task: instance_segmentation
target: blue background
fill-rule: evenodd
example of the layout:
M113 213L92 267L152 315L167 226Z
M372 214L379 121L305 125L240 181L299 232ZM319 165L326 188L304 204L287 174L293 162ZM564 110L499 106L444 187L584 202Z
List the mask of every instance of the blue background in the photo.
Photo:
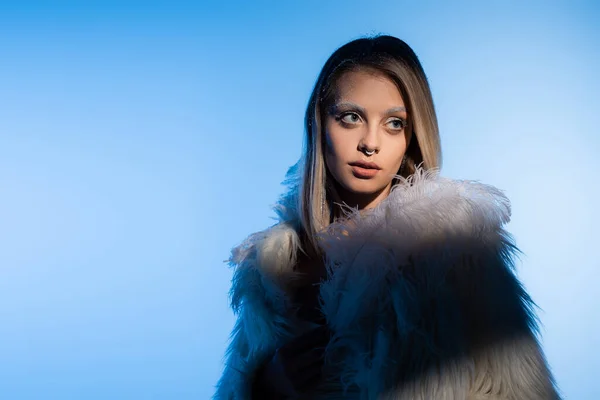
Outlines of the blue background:
M481 180L504 189L514 204L510 228L525 254L518 273L541 308L545 351L563 391L569 399L599 399L600 337L598 240L600 183L598 120L600 105L600 7L592 1L472 2L345 1L165 2L0 2L0 399L208 399L223 367L221 361L233 321L227 297L231 272L225 263L230 249L250 233L273 224L271 206L281 192L284 172L300 156L304 107L321 66L336 47L363 34L388 33L406 40L419 56L430 80L440 123L446 177Z

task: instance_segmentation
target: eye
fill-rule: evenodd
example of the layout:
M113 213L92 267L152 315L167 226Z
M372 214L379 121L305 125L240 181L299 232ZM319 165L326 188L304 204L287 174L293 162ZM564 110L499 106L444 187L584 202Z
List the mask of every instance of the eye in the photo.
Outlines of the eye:
M343 123L350 124L356 124L361 121L360 120L360 116L356 113L352 112L347 112L343 114L341 114L338 118L338 120L342 121Z
M399 118L395 118L388 121L387 124L391 129L396 130L400 130L404 129L407 125L407 121L405 119Z

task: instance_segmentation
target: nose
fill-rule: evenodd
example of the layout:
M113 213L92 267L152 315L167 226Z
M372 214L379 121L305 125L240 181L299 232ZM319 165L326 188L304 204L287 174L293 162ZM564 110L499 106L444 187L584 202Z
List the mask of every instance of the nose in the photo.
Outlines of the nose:
M364 132L358 144L358 150L362 152L377 153L380 151L380 137L377 124L372 126L367 125L367 128Z

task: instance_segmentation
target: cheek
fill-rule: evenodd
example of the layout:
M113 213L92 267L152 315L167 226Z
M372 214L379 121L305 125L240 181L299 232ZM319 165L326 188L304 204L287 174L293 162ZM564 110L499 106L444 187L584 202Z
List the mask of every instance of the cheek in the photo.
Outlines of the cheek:
M338 183L343 174L343 166L345 163L345 159L344 154L347 154L344 148L345 142L340 134L341 132L334 130L326 130L324 137L324 159L327 170Z
M403 158L406 152L407 147L407 143L404 137L402 139L396 140L392 140L388 142L386 147L388 151L386 151L384 160L380 160L385 164L386 169L393 170L399 169Z
M331 135L327 132L324 137L324 155L326 168L331 172L335 172L335 168L338 158L336 152L335 142Z
M352 133L347 130L342 128L336 124L332 123L327 125L324 137L325 139L325 152L330 155L337 158L342 157L350 151L356 146L353 142L354 139Z
M336 132L334 128L332 131L329 127L325 132L324 139L324 151L329 163L330 162L335 162L340 155L342 151L341 144L339 138L338 132Z
M324 138L324 150L327 155L328 155L334 152L334 142L329 130L328 129L325 133Z

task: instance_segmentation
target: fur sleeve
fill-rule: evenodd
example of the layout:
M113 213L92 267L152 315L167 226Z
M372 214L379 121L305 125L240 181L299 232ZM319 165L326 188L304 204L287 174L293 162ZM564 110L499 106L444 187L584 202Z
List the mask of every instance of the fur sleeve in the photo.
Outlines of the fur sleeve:
M516 249L510 237L502 229L497 232L486 235L480 245L464 255L454 269L450 271L448 279L458 295L464 322L469 357L473 360L473 375L468 399L539 400L554 400L560 398L550 371L537 338L538 330L538 322L534 312L534 304L515 275L513 265Z
M213 398L216 400L251 400L252 381L254 369L246 361L249 357L250 353L249 344L246 332L242 318L238 318L231 336L231 341L226 353L225 367L222 375L217 385L217 389Z
M277 283L277 279L274 273L263 273L283 268L283 264L294 262L288 253L279 253L283 245L274 239L283 235L276 235L283 227L276 227L269 230L251 235L243 244L233 250L230 263L234 270L230 294L231 298L231 306L237 318L226 353L224 370L218 384L213 400L251 400L254 377L257 370L283 341L289 339L289 330L288 321L285 317L286 303L286 295ZM288 260L283 256L288 255Z

